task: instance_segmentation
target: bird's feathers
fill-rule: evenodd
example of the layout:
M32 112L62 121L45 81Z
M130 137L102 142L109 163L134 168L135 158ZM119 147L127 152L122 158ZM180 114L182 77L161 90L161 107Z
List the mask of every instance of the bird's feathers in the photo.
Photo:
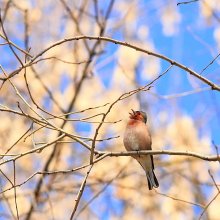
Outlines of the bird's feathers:
M127 125L124 136L124 145L127 151L132 151L137 150L135 151L144 150L151 150L151 136L147 126L145 123L146 121L146 114L142 114L144 113L140 111L133 111L133 113L130 113L130 119ZM149 189L150 191L153 187L157 188L159 185L158 181L155 175L153 169L154 171L153 155L136 155L134 156L133 156L140 164L145 171L147 178Z
M144 123L140 121L131 119L128 124L125 131L124 138L124 143L125 147L128 151L137 150L151 150L151 137L148 129L145 123Z
M149 190L152 190L153 187L157 188L158 186L159 188L159 184L157 179L155 175L153 170L149 170L151 171L147 171L146 174L147 177Z

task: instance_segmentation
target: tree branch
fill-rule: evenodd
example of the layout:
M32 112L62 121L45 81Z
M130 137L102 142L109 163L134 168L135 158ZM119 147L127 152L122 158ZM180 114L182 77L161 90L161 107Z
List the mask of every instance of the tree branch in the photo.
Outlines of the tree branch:
M126 42L121 41L106 37L86 36L78 36L70 38L66 38L57 42L56 42L42 51L34 57L22 67L12 72L8 77L9 78L10 78L17 74L24 68L32 65L37 59L43 55L48 51L57 46L70 41L76 41L86 39L91 40L104 41L109 42L127 47L128 47L137 51L139 51L149 55L152 56L159 58L168 62L172 65L179 67L179 68L184 70L194 76L198 79L206 84L207 84L214 90L220 91L220 87L219 86L208 79L202 76L193 70L182 64L163 55L134 45ZM7 80L7 78L0 78L0 80Z
M106 155L105 157L113 157L126 156L143 155L172 155L183 156L187 156L197 158L208 161L220 161L220 157L217 155L212 155L208 156L200 154L194 152L186 151L180 151L162 150L147 150L145 151L141 151L119 152L113 152L97 151L97 152L99 156Z

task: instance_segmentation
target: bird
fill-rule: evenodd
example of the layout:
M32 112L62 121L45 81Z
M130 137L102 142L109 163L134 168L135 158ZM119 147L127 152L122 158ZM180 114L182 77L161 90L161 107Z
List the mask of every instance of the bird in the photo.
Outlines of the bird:
M131 108L130 118L127 124L124 135L123 141L126 151L131 151L152 150L151 146L152 144L151 135L148 128L146 124L147 122L147 116L145 112L141 111L135 111ZM149 190L159 187L159 185L158 181L154 172L154 168L153 155L133 155L132 157L136 159L142 167L144 170L146 174L148 185Z

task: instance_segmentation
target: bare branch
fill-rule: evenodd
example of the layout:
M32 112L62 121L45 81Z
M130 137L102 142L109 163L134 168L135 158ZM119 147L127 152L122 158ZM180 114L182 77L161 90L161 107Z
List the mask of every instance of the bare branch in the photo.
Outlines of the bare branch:
M44 50L34 57L27 63L22 67L17 70L16 70L8 76L10 78L17 74L25 67L31 66L35 60L36 60L48 51L57 46L70 41L75 41L83 39L93 40L110 42L116 44L131 48L137 51L139 51L148 54L148 55L156 57L166 61L170 63L171 65L179 67L179 68L184 70L198 79L211 87L211 89L215 90L220 91L220 87L216 84L204 77L199 74L186 66L161 54L150 51L126 42L124 42L110 38L106 37L83 36L82 36L76 36L78 37L67 38L57 42L53 44ZM4 78L0 78L0 79L5 80L7 80Z
M19 220L19 214L18 209L17 198L16 187L12 187L14 188L14 196L16 211L17 219ZM13 186L17 185L16 184L16 172L15 161L13 161L13 165L14 177L14 181Z
M210 170L208 171L210 176L214 183L218 191L218 192L211 200L205 207L202 213L200 214L199 219L199 220L203 218L202 217L209 207L215 200L219 195L220 193L220 191L217 185L215 180L214 179L213 175L211 174Z
M79 190L77 197L76 196L74 207L72 212L71 215L70 219L72 220L74 216L80 201L82 195L85 187L86 186L86 182L89 175L93 166L93 165L94 164L90 165L88 170L86 174Z
M220 157L217 155L215 155L207 156L192 152L186 151L179 151L161 150L153 150L151 151L141 151L135 152L137 151L121 152L106 152L98 151L97 153L100 155L105 155L109 157L127 156L140 155L169 155L184 156L193 157L201 159L207 161L220 161Z
M8 44L12 52L17 59L23 68L24 65L20 58L19 57L16 53L12 46L11 45L8 37L4 28L4 27L1 15L1 9L0 12L0 23L3 33Z

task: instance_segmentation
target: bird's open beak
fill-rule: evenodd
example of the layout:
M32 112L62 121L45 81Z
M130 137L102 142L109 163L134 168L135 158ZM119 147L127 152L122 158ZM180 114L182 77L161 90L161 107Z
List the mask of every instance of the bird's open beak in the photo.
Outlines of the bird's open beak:
M132 109L131 108L132 114L131 112L129 113L131 116L135 115L135 111Z

